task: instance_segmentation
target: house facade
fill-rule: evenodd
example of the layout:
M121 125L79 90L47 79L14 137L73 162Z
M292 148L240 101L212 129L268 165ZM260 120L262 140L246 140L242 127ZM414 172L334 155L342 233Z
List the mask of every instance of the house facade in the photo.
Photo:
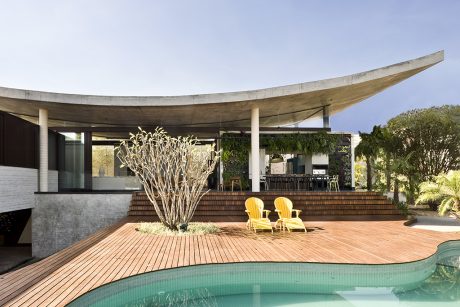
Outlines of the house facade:
M239 173L248 190L258 192L264 188L263 179L270 171L268 164L279 151L284 155L286 171L295 174L312 174L315 170L339 176L341 189L354 189L353 162L353 139L351 133L332 131L328 119L335 114L380 92L442 61L445 54L441 51L426 56L377 69L337 78L257 90L225 93L179 96L101 96L53 93L0 87L0 217L0 244L12 244L20 241L32 244L34 256L42 257L61 249L126 215L133 191L142 188L130 171L120 167L115 155L117 144L140 126L146 130L160 126L173 135L192 134L200 140L200 146L214 146L225 151L231 139L246 146L238 167L232 171L231 161L223 160L209 181L209 188L219 189L234 172ZM306 146L313 135L335 136L334 150L314 150ZM320 117L324 124L317 128L297 128L296 123ZM275 146L282 139L291 141L295 138L300 145L287 152ZM12 220L17 226L15 230L7 232L5 228Z

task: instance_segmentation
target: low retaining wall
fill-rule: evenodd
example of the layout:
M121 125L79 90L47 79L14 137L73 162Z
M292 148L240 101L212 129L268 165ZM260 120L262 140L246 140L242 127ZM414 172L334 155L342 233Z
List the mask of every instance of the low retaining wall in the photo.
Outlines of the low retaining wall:
M79 193L70 194L50 193L43 194L35 194L35 206L32 212L32 253L34 257L42 258L50 255L90 235L100 229L108 226L126 216L128 211L131 199L131 193L120 194L92 193L85 194Z

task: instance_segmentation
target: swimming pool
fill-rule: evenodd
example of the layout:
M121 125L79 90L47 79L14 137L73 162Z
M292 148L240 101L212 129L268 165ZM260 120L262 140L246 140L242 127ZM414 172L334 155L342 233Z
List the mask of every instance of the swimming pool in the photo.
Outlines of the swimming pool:
M436 254L426 259L410 263L381 265L302 263L240 263L200 265L146 273L126 278L97 288L71 302L68 306L250 306L373 306L460 306L460 241L449 241L440 245Z

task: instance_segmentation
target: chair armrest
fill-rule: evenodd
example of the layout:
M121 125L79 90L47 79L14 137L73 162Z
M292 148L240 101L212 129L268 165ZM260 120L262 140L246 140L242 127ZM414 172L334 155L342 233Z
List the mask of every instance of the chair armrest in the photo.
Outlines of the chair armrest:
M296 209L291 210L294 211L296 213L296 217L299 218L300 212L303 210Z
M267 219L268 217L268 216L271 211L269 210L263 210L264 213L265 211L266 217Z

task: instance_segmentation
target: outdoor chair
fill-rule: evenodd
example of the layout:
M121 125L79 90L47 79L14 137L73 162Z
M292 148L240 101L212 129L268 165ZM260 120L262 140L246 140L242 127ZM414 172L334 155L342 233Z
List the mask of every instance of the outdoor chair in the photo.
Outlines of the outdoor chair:
M328 190L331 191L335 190L334 191L338 192L340 191L338 179L338 175L333 175L328 182Z
M303 222L299 217L301 210L293 209L292 201L285 197L277 197L274 202L276 210L275 210L278 214L279 218L275 224L276 230L278 227L284 231L288 229L289 232L294 229L299 229L303 230L307 233L305 226ZM292 217L292 212L295 212L296 216Z
M248 215L247 228L256 232L259 230L270 230L273 234L273 229L270 221L268 217L270 210L264 210L264 204L262 200L258 198L254 197L249 197L245 202L245 206L246 210L245 211ZM263 216L265 212L265 217Z

